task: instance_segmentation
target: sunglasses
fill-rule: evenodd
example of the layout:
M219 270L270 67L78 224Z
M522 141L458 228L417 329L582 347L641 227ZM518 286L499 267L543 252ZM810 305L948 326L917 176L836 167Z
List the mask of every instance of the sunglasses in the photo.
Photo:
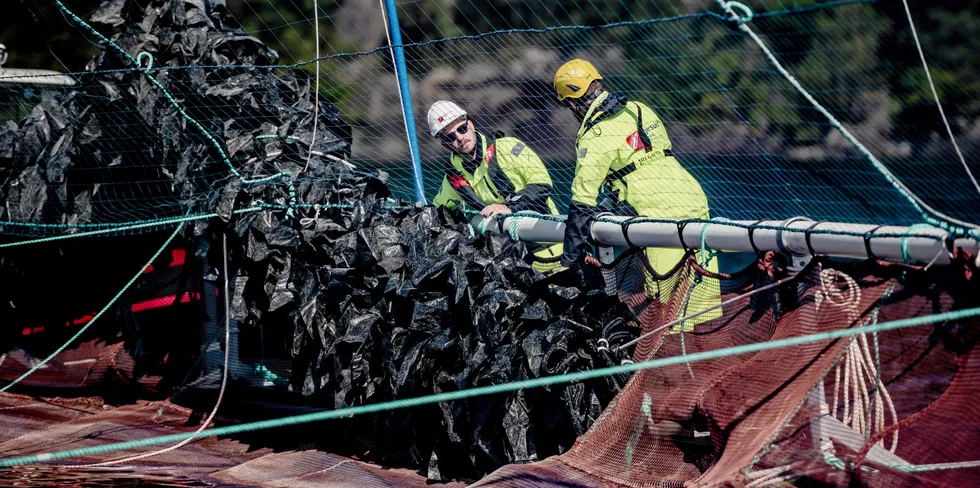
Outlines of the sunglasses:
M468 120L454 130L446 134L441 137L443 141L447 144L453 144L457 139L457 134L462 135L466 135L469 130L469 125Z

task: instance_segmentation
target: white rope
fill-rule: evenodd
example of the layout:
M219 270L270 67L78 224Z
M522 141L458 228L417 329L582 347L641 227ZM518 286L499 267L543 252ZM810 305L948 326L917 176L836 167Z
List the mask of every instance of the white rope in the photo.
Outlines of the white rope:
M319 28L318 13L318 0L314 0L314 12L315 44L316 74L315 87L314 110L314 117L312 135L307 160L303 170L305 172L309 166L309 162L315 150L313 150L316 140L318 124L319 102L320 66Z
M925 58L909 8L907 0L902 0L917 49L932 93L943 122L956 153L970 179L980 194L980 186L969 168L952 132L940 101Z
M830 414L836 418L839 401L843 397L843 407L840 418L845 425L866 436L885 429L888 422L897 423L897 413L893 402L881 378L877 363L871 352L866 335L862 334L851 340L835 370L833 397ZM847 274L834 269L824 269L819 273L820 284L815 297L815 313L819 313L822 304L831 303L845 312L849 324L856 323L860 315L861 291L856 281ZM897 449L898 433L897 428L893 433L889 450L893 452ZM861 326L877 322L879 312L877 308ZM891 284L884 296L889 296L895 284ZM876 443L884 448L884 439ZM839 282L844 282L842 287L835 286Z
M310 225L315 223L319 219L321 208L321 204L314 204L315 213L313 217L305 217L300 219L300 223L302 227L306 227Z
M213 420L221 404L227 383L230 351L230 313L228 275L228 256L225 237L223 235L222 239L224 287L222 293L224 299L225 333L224 364L221 384L217 400L209 416L201 424L195 433L201 433ZM197 438L189 437L172 446L152 452L122 458L93 464L76 465L66 466L66 468L86 468L106 466L142 459L166 453L181 448Z
M349 169L354 169L357 167L351 163L347 160L328 153L324 153L319 151L311 151L312 154L327 158L343 164Z

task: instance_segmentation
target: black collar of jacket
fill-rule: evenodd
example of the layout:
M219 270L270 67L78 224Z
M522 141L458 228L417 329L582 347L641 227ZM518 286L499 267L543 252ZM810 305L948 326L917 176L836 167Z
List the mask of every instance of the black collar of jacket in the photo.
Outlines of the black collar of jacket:
M479 131L475 131L476 135L476 141L474 150L472 157L468 158L464 155L461 155L463 160L464 167L472 174L484 160L484 147L488 147L495 144L497 138L504 134L498 131L488 137ZM497 156L496 150L493 151L493 159L495 160Z
M476 137L475 146L472 155L461 154L464 168L470 173L474 173L481 163L483 158L484 136L481 132L475 130ZM493 144L492 139L487 144Z
M584 120L580 132L585 133L601 121L617 113L626 107L628 99L625 95L615 94L611 93L600 102L601 104L592 111L591 116Z

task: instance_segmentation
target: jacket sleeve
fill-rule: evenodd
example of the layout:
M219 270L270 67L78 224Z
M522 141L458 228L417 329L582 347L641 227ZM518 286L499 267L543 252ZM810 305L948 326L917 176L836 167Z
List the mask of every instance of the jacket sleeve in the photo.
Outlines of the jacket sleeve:
M548 206L548 199L550 198L551 186L543 184L530 184L522 190L514 194L506 203L512 212L518 212L530 210L546 214L551 212Z
M549 213L548 201L552 187L552 181L544 164L538 155L521 141L517 140L512 146L505 148L507 152L498 158L505 173L517 190L507 199L506 203L512 212L531 210L543 213Z
M566 224L564 243L564 251L561 261L562 265L569 266L583 259L583 252L588 243L589 221L598 214L597 201L599 192L608 173L611 162L619 148L609 145L609 138L598 137L586 132L579 142L577 150L577 161L575 175L571 186L572 194Z
M447 165L443 186L443 191L447 191L451 190L459 197L457 201L462 201L466 205L477 210L483 209L486 205L480 197L478 196L468 180L453 167Z
M432 205L439 207L445 207L453 209L462 206L462 198L451 185L449 182L448 177L444 177L439 193L434 198L432 201Z

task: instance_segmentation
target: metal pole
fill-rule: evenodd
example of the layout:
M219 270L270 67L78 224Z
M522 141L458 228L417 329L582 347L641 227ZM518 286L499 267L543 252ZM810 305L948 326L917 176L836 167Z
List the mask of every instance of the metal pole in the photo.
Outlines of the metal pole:
M873 255L880 259L895 262L905 262L902 250L903 244L910 264L949 264L950 257L941 238L946 237L946 232L938 228L917 229L901 226L884 226L831 222L822 222L814 227L814 221L799 218L786 221L762 221L755 225L765 227L779 227L783 229L756 229L751 237L760 251L774 251L797 256L806 256L810 254L805 235L810 234L810 244L816 254L842 258L867 259L864 235L869 235L869 245ZM669 248L700 248L702 231L706 225L705 244L713 250L729 252L754 252L747 228L730 225L721 222L691 223L683 226L683 245L680 237L678 224L672 223L642 222L627 226L629 240L634 246ZM530 217L517 217L517 232L523 242L562 242L564 234L564 223ZM608 217L612 222L594 222L590 228L594 241L606 246L628 246L622 223L630 217ZM975 256L980 251L980 244L977 240L960 237L952 243ZM487 225L492 232L506 232L514 222L514 217L508 217L501 222ZM756 223L751 221L733 221L729 223L745 226ZM902 237L908 234L937 236L937 238L923 237ZM478 229L482 217L478 216L473 220ZM829 234L812 233L829 230L837 233ZM878 237L882 235L889 235L895 237Z
M384 0L384 6L383 13L386 12L389 34L389 42L398 81L400 97L408 142L410 147L416 195L416 201L423 204L427 203L424 193L424 188L420 154L417 139L412 99L410 89L396 6L394 0Z

